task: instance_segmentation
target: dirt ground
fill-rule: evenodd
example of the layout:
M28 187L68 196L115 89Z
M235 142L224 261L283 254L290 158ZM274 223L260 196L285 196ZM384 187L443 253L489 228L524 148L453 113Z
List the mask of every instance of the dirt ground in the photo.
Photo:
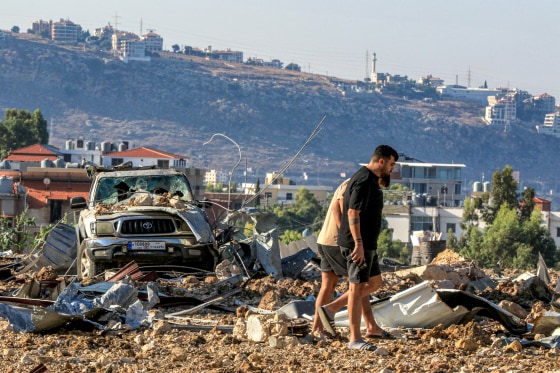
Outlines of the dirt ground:
M230 330L247 316L245 305L274 310L292 300L303 300L318 293L320 285L318 278L274 280L270 275L250 280L240 292L223 300L220 305L234 312L206 308L188 316L171 318L164 316L186 308L154 308L151 312L155 319L152 328L103 331L93 328L82 330L69 326L46 333L14 333L8 320L0 319L0 328L2 332L1 353L3 360L3 372L287 372L537 372L560 372L560 349L522 346L519 342L505 343L503 338L510 335L497 321L481 318L464 325L452 325L448 328L438 327L427 330L395 330L396 339L374 341L378 348L375 352L353 351L346 349L347 330L338 327L338 335L333 338L323 338L309 334L310 322L298 318L298 327L293 327L285 338L286 343L252 342L238 337ZM478 294L496 303L502 300L513 300L528 311L526 320L531 321L544 311L550 309L550 305L542 301L522 298L516 293L516 284L510 280L520 272L503 270L499 286L494 289L486 289ZM177 282L157 281L160 290L178 295L195 295L203 299L213 294L215 279L188 276ZM377 296L389 296L414 285L420 280L411 276L404 279L391 272L384 272L384 285ZM33 274L0 283L1 295L8 296ZM558 273L550 270L552 281L550 287L555 290ZM202 330L184 330L183 325L200 325ZM341 281L337 291L345 291L346 285Z

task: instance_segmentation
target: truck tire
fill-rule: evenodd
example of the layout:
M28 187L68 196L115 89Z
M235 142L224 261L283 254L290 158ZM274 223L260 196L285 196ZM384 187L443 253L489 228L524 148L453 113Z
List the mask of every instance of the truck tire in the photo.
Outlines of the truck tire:
M77 263L77 278L79 281L92 278L101 273L105 270L105 265L102 263L97 263L91 260L87 254L87 250L85 248L83 244L78 248Z

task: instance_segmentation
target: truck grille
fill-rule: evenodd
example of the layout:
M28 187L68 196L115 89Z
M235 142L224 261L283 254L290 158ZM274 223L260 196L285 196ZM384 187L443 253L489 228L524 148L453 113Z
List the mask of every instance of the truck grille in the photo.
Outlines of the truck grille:
M174 223L172 219L137 219L135 220L126 220L122 222L121 229L121 234L164 234L171 233L175 232L176 228Z

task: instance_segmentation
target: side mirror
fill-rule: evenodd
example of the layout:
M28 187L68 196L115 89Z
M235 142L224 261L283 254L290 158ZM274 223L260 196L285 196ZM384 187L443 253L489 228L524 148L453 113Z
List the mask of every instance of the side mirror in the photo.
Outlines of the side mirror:
M87 207L87 203L84 197L80 196L76 196L78 197L72 197L70 200L70 205L71 209L80 209L85 208Z

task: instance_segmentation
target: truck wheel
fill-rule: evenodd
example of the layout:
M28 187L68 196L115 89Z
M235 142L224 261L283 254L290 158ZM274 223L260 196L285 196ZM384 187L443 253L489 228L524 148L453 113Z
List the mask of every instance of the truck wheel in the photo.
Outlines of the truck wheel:
M92 278L97 274L102 271L102 266L98 263L96 263L89 258L87 254L87 250L81 244L78 251L77 260L77 274L78 280L82 280Z

